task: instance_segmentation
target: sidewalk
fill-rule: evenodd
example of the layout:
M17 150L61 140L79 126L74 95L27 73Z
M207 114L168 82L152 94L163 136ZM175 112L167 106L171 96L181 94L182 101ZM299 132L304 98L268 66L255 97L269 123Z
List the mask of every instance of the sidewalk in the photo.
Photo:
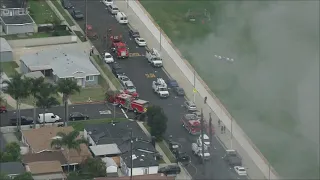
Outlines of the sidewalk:
M197 92L195 95L195 102L198 108L202 108L206 119L209 120L209 113L212 114L213 123L216 128L216 137L224 144L226 148L231 148L230 134L229 132L231 128L231 116L196 73L195 84ZM269 174L271 179L279 179L276 173L271 167L270 171L268 161L267 161L234 120L233 121L232 126L234 138L232 144L232 148L237 150L243 159L243 163L251 179L262 179L269 178ZM167 38L165 34L162 34L161 42L162 50L161 54L163 58L164 67L171 77L177 80L180 85L185 89L187 97L193 101L193 93L194 71L187 61L181 58L182 57L178 50L173 45L171 41ZM149 15L139 3L138 1L128 1L129 8L126 1L115 1L118 7L127 14L131 26L138 30L142 36L146 39L150 48L154 47L160 50L160 35L158 27L155 26ZM217 125L218 119L221 119L222 123L226 126L227 133L221 134ZM203 105L204 97L208 97L207 101L207 105Z
M178 180L191 180L192 178L188 172L186 171L184 167L182 167L179 163L179 165L181 169L181 173L177 175L175 179ZM155 147L158 152L163 156L163 160L164 160L166 164L172 164L166 155L163 151L158 144L157 142ZM146 135L150 137L151 136L150 134L143 124L143 122L137 122L138 124L144 132Z

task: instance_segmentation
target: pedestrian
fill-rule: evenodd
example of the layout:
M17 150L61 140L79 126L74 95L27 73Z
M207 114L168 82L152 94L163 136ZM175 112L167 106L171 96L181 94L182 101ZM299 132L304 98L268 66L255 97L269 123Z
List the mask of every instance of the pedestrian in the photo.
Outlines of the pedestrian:
M93 55L94 53L94 45L93 47L92 45L90 54Z
M204 99L204 104L208 103L207 102L207 95Z
M223 128L224 134L226 129L225 125L224 124Z
M223 134L223 126L221 126L221 134Z
M219 118L218 122L218 126L219 128L221 124L221 120Z

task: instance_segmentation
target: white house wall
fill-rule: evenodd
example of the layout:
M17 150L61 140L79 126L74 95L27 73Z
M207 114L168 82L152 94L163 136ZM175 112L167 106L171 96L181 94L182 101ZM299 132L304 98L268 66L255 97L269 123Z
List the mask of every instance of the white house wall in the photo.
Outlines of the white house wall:
M96 144L93 140L85 129L84 130L84 134L83 135L86 140L88 140L89 144L93 145L91 146L96 146Z
M149 167L149 174L157 174L159 169L159 166L153 166Z

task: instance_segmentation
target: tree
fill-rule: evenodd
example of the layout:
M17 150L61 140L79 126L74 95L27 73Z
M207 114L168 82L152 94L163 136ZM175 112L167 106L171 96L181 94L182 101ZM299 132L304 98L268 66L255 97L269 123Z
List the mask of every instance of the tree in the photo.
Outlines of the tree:
M68 172L67 179L68 180L81 180L83 178L81 174L78 172L70 172L69 174Z
M31 84L30 91L31 96L32 94L34 108L33 111L34 124L33 126L35 129L36 123L36 112L37 102L36 95L39 93L41 85L44 83L44 78L42 77L38 78L27 79L30 83Z
M149 128L150 126L150 134L155 137L156 137L157 141L163 140L162 139L163 135L165 132L167 128L167 123L168 119L163 110L160 106L150 106L147 111L148 123Z
M21 101L23 98L27 98L29 95L29 89L30 85L27 80L23 79L21 75L22 74L15 74L12 78L11 80L5 80L4 79L3 84L7 84L7 88L5 90L4 88L4 93L6 93L13 97L16 101L16 108L17 114L16 112L17 120L17 127L19 131L20 129L21 124L20 113L20 109Z
M80 91L81 87L77 85L76 81L72 79L68 78L69 79L59 79L57 84L58 92L62 93L63 94L63 98L62 99L65 107L65 111L64 126L68 125L66 123L66 122L68 119L68 102L70 95L75 94L76 92L80 93Z
M0 173L0 179L3 180L11 180L11 178L5 174L1 172Z
M26 172L22 174L20 174L18 175L13 178L13 180L33 180L32 174L30 172Z
M7 144L4 151L2 153L0 150L0 162L10 162L19 161L21 157L20 152L20 145L18 143L14 142Z
M79 152L79 154L81 150L80 145L83 144L88 144L88 143L85 139L81 138L77 138L79 137L79 131L73 131L67 134L63 132L61 132L57 133L57 136L62 138L57 138L52 140L51 145L51 147L57 146L60 147L64 146L66 148L67 152L67 158L69 161L69 152L72 148L73 149ZM69 170L69 164L68 166L68 172Z
M102 158L87 158L81 165L81 173L82 177L87 177L85 178L90 179L96 177L105 177L106 175L106 168L105 163L100 159Z
M36 105L42 109L43 109L43 125L45 122L45 113L47 109L52 107L53 106L59 105L59 103L56 98L51 95L57 94L56 93L57 91L55 86L49 83L43 83L41 84L40 84L38 93L35 94L36 101L37 99Z

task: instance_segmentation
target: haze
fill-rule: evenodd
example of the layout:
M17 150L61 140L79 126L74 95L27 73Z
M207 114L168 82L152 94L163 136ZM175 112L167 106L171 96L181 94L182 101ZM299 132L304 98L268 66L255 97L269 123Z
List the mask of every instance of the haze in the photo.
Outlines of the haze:
M191 64L196 67L197 71L228 108L236 119L281 175L288 178L309 178L319 179L319 59L319 1L274 1L270 2L246 1L230 2L220 2L218 11L213 15L217 18L211 21L214 32L205 38L196 42L185 42L177 46L191 58ZM232 63L213 58L215 54L236 59Z

